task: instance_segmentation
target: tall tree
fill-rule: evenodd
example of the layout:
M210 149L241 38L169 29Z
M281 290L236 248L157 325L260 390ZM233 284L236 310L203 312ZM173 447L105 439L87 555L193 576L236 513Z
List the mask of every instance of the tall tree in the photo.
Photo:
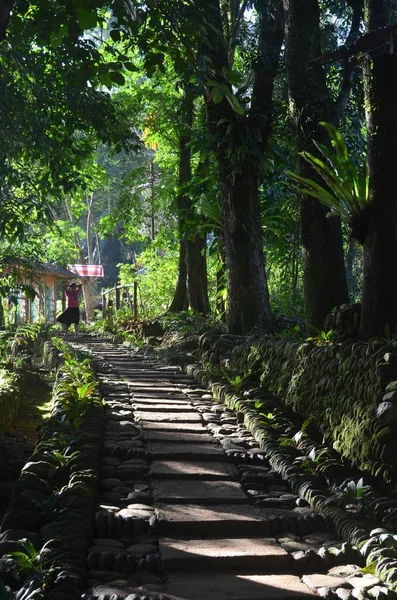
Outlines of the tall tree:
M368 234L364 243L364 271L361 330L363 336L383 335L387 326L395 335L397 331L397 287L395 283L397 275L397 176L397 113L396 109L397 87L397 63L387 26L395 23L395 2L391 0L366 0L365 12L368 42L366 50L365 67L365 86L367 102L368 156L370 179L370 191L368 219Z
M336 123L346 104L351 87L352 63L345 62L338 100L333 101L330 90L327 86L326 76L323 66L316 60L322 55L319 0L284 0L286 20L286 47L285 58L287 67L289 91L293 106L293 116L295 125L298 151L307 151L317 153L312 140L327 144L325 130L318 125L320 121ZM305 307L307 324L309 328L319 329L323 328L325 318L332 308L348 301L348 291L344 260L340 218L326 219L327 210L317 199L303 198L301 204L301 231L303 248ZM362 12L362 0L352 0L353 12L352 24L348 38L348 44L359 34L360 20ZM304 177L316 179L316 174L307 162L300 158L299 165L300 174Z
M207 14L211 24L208 34L210 49L206 51L208 74L212 75L215 85L209 84L209 93L206 99L209 124L215 150L218 160L221 192L220 196L227 270L228 290L228 325L230 332L245 333L254 328L263 331L272 323L263 250L263 240L258 189L260 180L261 165L271 128L272 100L274 78L277 70L283 34L282 3L277 0L262 0L255 3L258 17L258 29L256 55L253 65L252 93L243 111L235 103L230 80L226 75L231 72L230 55L223 35L224 29L219 0L209 0ZM246 3L239 3L238 19L242 17Z
M194 105L195 95L193 86L187 83L185 87L182 108L183 129L180 134L180 143L179 147L180 161L179 182L182 187L181 194L181 219L183 235L186 239L186 252L189 305L193 311L197 313L206 314L210 312L210 306L208 296L208 285L206 255L206 234L192 230L192 225L197 219L196 211L190 191L187 186L191 183L192 177L191 152L192 130L194 119Z

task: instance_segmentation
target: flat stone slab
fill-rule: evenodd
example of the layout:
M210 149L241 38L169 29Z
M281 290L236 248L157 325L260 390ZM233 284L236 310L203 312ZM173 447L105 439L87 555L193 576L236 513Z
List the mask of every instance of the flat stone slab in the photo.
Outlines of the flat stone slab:
M224 480L229 480L237 477L238 473L234 466L228 462L198 461L154 461L151 466L151 477L156 478L189 479Z
M201 422L200 416L192 410L190 413L185 411L177 413L169 414L168 410L164 410L164 412L159 411L155 412L139 411L135 411L135 417L139 418L146 421L157 422L175 422L175 421L188 423L193 422Z
M330 589L345 588L349 588L353 587L345 578L323 574L312 574L308 575L304 575L302 579L305 584L309 587L314 590L318 588L323 587Z
M212 436L208 435L207 430L203 427L195 432L160 430L145 430L144 437L146 441L153 441L175 443L204 443L213 444L214 440Z
M255 507L248 504L218 504L203 506L192 504L185 505L183 504L177 505L171 504L158 504L156 509L159 520L159 535L174 537L194 536L199 537L235 537L240 535L244 537L250 536L255 537L270 537L272 533L271 516L267 517Z
M152 387L148 382L144 381L135 380L132 382L130 382L130 388L133 393L142 394L142 395L159 393L160 394L179 394L181 390L177 386L163 382L158 382Z
M162 557L167 571L178 569L196 569L200 570L204 568L209 570L220 569L235 570L248 568L252 570L258 567L262 572L267 569L284 569L290 565L292 559L289 553L282 549L274 539L229 538L201 540L182 540L170 538L161 538L159 544Z
M199 432L208 433L201 421L199 422L185 423L187 422L153 422L147 421L143 418L139 424L143 431L146 439L147 432L160 431L168 431L177 432L194 433Z
M155 389L139 388L134 385L134 395L141 396L147 398L155 398L159 397L161 398L165 397L180 398L186 398L186 396L180 389L175 386L164 386L164 388L159 389Z
M144 412L158 412L175 413L182 412L186 413L190 408L191 410L191 405L187 402L182 403L160 402L155 402L151 401L147 403L138 401L133 401L133 407L135 411Z
M194 459L210 460L214 459L218 461L228 461L228 457L220 447L214 445L200 444L190 444L151 442L148 444L153 460L160 459L181 459L185 460Z
M133 401L137 403L146 404L177 404L187 405L192 409L192 405L187 397L183 395L178 396L164 393L157 395L152 396L141 394L135 394L133 391Z
M183 574L173 576L164 588L164 592L170 595L173 600L295 600L315 597L314 593L309 590L296 575L242 575L234 573L227 574L223 573L205 573L193 575Z
M205 481L201 480L187 481L182 482L175 480L166 479L154 481L153 490L155 499L160 502L189 503L209 504L220 503L234 503L243 504L248 502L248 498L240 484L233 481L213 481L209 480Z

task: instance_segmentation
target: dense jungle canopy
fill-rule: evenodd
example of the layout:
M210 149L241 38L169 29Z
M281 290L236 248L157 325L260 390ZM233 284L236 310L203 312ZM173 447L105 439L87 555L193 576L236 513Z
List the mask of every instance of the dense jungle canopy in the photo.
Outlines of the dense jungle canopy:
M272 330L277 316L305 318L308 331L323 331L326 316L343 304L361 303L360 336L365 339L397 331L397 116L396 1L390 0L55 0L45 1L3 0L0 4L0 263L31 265L36 262L105 264L104 287L138 280L147 316L184 310L220 316L233 334ZM0 285L3 298L18 284L11 269Z

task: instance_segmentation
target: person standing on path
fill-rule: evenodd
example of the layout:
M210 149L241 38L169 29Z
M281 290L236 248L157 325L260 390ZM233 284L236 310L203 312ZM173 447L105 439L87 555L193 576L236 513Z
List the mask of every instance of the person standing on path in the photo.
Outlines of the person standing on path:
M82 284L78 285L74 282L69 285L64 283L64 292L67 298L67 308L62 314L57 317L57 321L65 325L65 335L67 335L69 328L73 322L75 330L76 337L78 333L79 321L79 296L82 288Z

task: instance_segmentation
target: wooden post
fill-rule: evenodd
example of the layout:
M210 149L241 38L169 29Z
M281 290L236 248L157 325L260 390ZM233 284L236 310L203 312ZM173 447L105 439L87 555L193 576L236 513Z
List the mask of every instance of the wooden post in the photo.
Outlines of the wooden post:
M43 299L43 314L45 324L47 322L46 313L47 304L46 291L46 286L45 277L42 277L42 282L41 280L42 286L43 293L42 291Z
M27 295L25 295L26 314L26 321L27 323L31 323L31 302L30 297L29 299ZM32 282L30 280L26 283L29 285L32 285Z
M106 317L106 295L104 291L102 291L102 318L105 319Z
M134 294L133 313L135 322L137 320L138 312L138 305L137 307L138 295L137 293L138 285L136 281L134 283L133 294Z
M115 298L116 306L116 310L119 310L120 308L120 290L116 282L115 287L115 292L116 300Z
M57 279L55 276L53 279L53 282L54 280L52 292L53 300L53 322L55 325L56 321L56 313L57 293Z
M64 289L64 281L62 281L62 311L63 313L66 309L66 297Z

